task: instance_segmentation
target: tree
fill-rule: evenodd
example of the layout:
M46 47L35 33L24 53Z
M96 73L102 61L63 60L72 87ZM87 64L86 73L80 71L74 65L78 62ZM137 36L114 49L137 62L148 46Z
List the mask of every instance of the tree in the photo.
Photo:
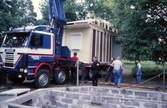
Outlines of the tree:
M108 0L105 2L109 2L105 5L111 8L110 12L112 17L111 20L110 20L119 31L120 37L118 40L122 41L123 51L123 57L124 57L130 60L133 60L137 58L144 58L142 59L151 58L157 61L160 57L164 56L165 53L157 55L157 51L161 52L162 53L162 51L166 51L166 40L167 36L166 27L167 20L166 19L167 14L166 11L167 1L163 0L153 0L155 1L147 0L118 0L120 1L114 0Z
M149 10L148 12L149 16L147 20L147 24L148 23L151 25L152 29L151 28L152 32L150 35L152 37L150 37L153 43L151 47L153 52L152 54L153 56L153 60L158 61L163 61L167 60L166 57L167 59L167 10L166 12L167 8L167 1L161 0L160 0L146 6L142 4L142 8L146 9L150 9ZM148 3L147 1L146 3Z
M67 20L68 21L73 21L78 20L76 13L75 9L76 11L76 5L74 0L67 0L64 4L64 8ZM42 20L38 21L37 24L40 22L40 23L45 25L49 24L49 4L48 0L46 0L40 4L41 8L40 8L42 15Z
M93 18L99 17L107 20L111 18L110 14L108 14L110 10L110 8L104 5L107 2L104 0L85 0L85 2L81 2L79 3L75 1L77 0L66 0L64 4L64 8L67 20L68 21L72 21L88 19ZM49 17L49 7L48 0L45 0L41 5L41 10L43 18L42 19L43 24L48 24L49 19L48 15Z
M75 0L66 0L64 4L65 16L66 14L67 21L74 21L78 20L78 18L76 13L77 7L77 3L76 5Z
M1 0L0 3L1 4L3 4L0 7L1 10L0 11L1 16L0 17L1 21L0 24L3 25L0 29L0 31L6 30L10 27L19 27L23 26L32 25L35 23L36 19L36 14L37 13L33 12L34 6L33 8L32 1L30 0L23 0L25 1L21 0Z
M36 23L38 24L40 21L41 25L48 25L49 23L49 0L46 0L40 4L41 7L40 8L42 15L42 20L40 20Z
M9 12L11 13L8 13L12 16L11 25L11 26L16 27L25 26L34 24L36 20L36 16L37 16L35 12L33 12L34 6L33 8L32 1L30 0L20 1L16 0L12 0L7 2L9 6Z
M76 8L77 8L76 10L78 18L80 19L84 19L97 18L97 17L100 18L107 20L111 19L109 18L111 17L109 11L110 13L110 8L106 6L105 7L106 1L107 0L85 0L85 2L78 3Z
M9 22L10 18L8 14L8 7L4 1L2 0L0 2L0 26L1 24L0 28L0 32L6 30L7 25L9 25Z
M110 10L110 8L105 5L108 3L106 0L97 0L99 1L95 0L86 0L86 2L85 2L87 5L89 12L89 13L93 14L92 13L94 14L93 18L99 17L100 18L107 20L111 19Z

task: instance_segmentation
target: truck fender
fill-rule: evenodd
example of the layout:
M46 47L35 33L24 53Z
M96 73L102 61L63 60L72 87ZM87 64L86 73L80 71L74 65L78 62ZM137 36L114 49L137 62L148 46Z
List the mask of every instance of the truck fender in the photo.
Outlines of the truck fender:
M41 63L39 64L38 64L36 69L34 71L34 76L35 78L37 74L39 69L41 69L43 67L48 67L50 71L51 76L53 76L53 74L52 69L49 63Z
M57 67L53 69L57 71L60 70L61 67L60 66L57 66Z
M58 67L54 68L54 72L57 71L58 71L62 68L65 69L69 74L70 68L69 67L65 67L57 66Z

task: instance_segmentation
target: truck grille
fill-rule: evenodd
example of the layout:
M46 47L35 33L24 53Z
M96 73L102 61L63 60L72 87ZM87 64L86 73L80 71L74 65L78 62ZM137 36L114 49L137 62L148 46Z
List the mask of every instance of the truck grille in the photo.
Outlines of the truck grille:
M4 65L8 67L14 67L14 53L7 53L7 51L5 57L5 61Z

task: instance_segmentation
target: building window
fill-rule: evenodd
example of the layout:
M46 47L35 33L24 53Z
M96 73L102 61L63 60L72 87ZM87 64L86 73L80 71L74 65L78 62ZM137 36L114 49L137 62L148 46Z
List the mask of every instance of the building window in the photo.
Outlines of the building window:
M82 48L82 33L70 33L70 46L71 50L81 50Z

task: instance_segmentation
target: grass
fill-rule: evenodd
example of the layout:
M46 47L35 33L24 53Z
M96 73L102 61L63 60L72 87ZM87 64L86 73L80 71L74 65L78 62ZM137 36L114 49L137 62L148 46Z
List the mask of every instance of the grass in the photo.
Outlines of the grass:
M158 66L159 67L163 67L161 65L157 65L155 62L151 61L141 61L142 68L143 67L154 67ZM132 69L135 65L135 62L133 61L123 61L124 65L124 67L128 69Z

